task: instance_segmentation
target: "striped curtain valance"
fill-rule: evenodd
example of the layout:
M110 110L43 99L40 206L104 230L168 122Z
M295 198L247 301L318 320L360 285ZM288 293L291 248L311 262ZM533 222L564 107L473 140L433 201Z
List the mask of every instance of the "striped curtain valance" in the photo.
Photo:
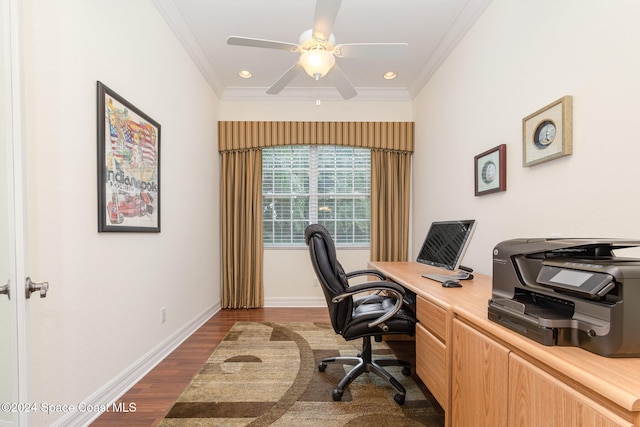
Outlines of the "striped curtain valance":
M377 150L413 153L414 147L414 122L271 122L249 121L219 121L219 152L251 150L283 145L340 145L367 148Z

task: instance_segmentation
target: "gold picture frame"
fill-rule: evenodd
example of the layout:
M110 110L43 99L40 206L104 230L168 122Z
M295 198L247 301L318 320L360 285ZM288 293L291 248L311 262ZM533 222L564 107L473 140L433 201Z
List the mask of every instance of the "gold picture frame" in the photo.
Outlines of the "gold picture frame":
M572 154L572 96L564 96L523 119L523 166L528 167Z

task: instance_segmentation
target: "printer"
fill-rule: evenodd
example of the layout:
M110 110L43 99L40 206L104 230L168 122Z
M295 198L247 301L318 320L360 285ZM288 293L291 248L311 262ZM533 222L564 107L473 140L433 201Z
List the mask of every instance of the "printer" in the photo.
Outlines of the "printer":
M488 304L488 315L489 319L544 345L576 346L605 357L640 357L640 258L616 256L616 251L640 246L640 241L616 239L515 239L504 241L495 246L493 253L493 273L492 296Z

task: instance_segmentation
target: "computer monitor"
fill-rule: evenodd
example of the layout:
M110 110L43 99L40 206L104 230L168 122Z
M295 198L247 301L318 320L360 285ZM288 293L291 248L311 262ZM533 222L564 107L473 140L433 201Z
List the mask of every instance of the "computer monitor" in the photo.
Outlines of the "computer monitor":
M463 257L467 249L475 228L476 220L457 220L455 221L438 221L432 223L417 257L417 262L453 271L457 270L460 266Z

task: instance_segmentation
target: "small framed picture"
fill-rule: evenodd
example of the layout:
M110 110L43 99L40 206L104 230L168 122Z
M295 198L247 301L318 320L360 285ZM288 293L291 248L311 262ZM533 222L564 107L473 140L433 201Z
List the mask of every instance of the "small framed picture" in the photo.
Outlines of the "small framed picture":
M479 196L496 192L505 191L507 187L506 182L506 144L501 144L474 157L475 181L475 196Z
M572 154L572 96L564 96L523 119L523 166L528 167Z
M160 125L128 101L100 82L97 82L98 114L97 122L98 136L98 232L160 232Z

